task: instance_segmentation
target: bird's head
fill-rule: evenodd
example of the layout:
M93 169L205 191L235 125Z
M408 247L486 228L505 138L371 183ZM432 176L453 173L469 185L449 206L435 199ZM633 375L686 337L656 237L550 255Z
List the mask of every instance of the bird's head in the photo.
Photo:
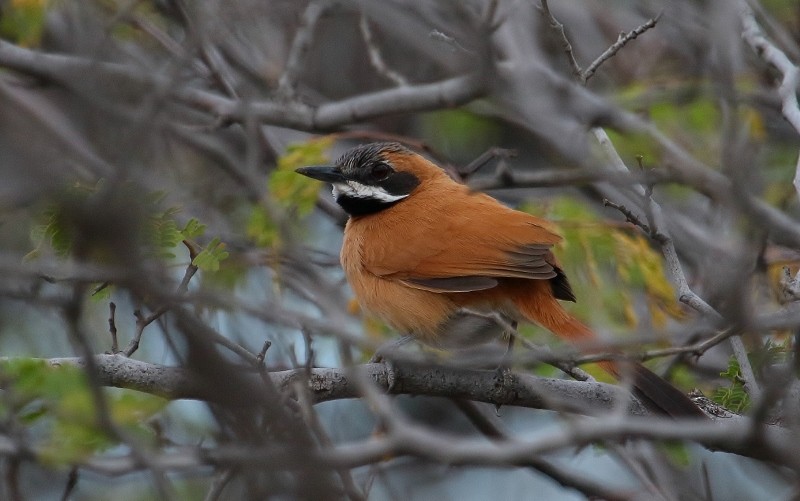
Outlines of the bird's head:
M317 166L298 168L296 172L315 179L331 183L336 201L350 216L362 216L378 212L394 205L411 196L420 185L430 178L446 175L443 171L427 160L397 143L374 143L356 147L343 154L333 166Z

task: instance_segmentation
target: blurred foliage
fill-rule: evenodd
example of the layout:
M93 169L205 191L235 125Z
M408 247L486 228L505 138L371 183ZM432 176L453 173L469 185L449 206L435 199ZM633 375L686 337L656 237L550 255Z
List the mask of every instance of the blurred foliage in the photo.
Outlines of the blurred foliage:
M323 136L300 143L296 143L288 146L284 155L279 158L275 170L271 173L268 185L269 195L284 208L295 210L299 216L307 216L314 208L321 183L305 176L296 175L295 169L306 166L326 164L330 161L326 151L333 145L334 136Z
M313 211L322 182L297 174L294 170L300 167L325 164L329 162L327 151L334 142L334 136L322 136L288 146L284 155L279 158L276 167L271 174L268 181L267 199L262 204L254 206L247 224L246 234L258 247L271 247L279 244L281 220L287 217L298 217L303 218Z
M614 326L632 328L639 326L646 320L646 324L659 328L664 327L670 318L682 319L682 310L677 301L672 285L665 275L661 254L651 246L647 238L630 225L611 222L600 219L590 208L574 198L562 197L553 200L548 204L526 205L521 209L535 215L545 217L556 223L564 239L555 250L568 276L578 298L575 311L586 318L591 315L593 324L598 324L597 311L603 311L609 314L608 319ZM645 319L641 318L641 311L646 311L649 316Z
M115 440L100 427L96 420L96 409L85 373L81 368L65 365L53 367L43 361L32 359L17 359L4 362L0 368L0 380L4 389L0 403L0 419L5 423L18 422L35 431L36 443L31 444L40 451L44 460L57 464L69 464L116 445ZM141 444L154 443L154 434L145 423L166 405L167 401L159 397L127 390L114 391L104 390L110 416L122 430L138 439Z
M798 4L796 0L761 0L761 5L777 19L786 26L788 32L796 34L800 28L800 16L798 16Z
M74 235L70 223L66 220L64 205L72 201L85 202L91 194L96 192L99 184L90 186L77 182L65 189L63 196L68 202L64 203L53 203L46 208L39 217L40 222L31 229L30 238L34 247L29 253L24 256L23 261L29 261L40 257L46 244L58 257L66 257L72 249Z
M145 254L151 257L163 259L176 259L175 249L185 240L191 240L203 236L207 227L195 218L190 218L181 228L178 224L178 216L182 211L182 207L172 206L165 209L161 208L165 192L152 192L141 197L143 201L141 205L146 212L141 231ZM23 258L27 261L39 258L48 246L58 257L65 258L72 252L75 237L73 224L69 217L69 213L75 206L88 205L89 199L103 189L103 180L92 186L76 183L65 190L63 202L51 204L40 215L40 223L32 228L30 238L35 247Z
M272 247L278 241L279 227L274 218L264 205L255 205L252 210L247 225L246 231L247 235L257 247Z
M121 22L113 24L111 32L115 37L121 40L131 40L135 39L137 43L146 45L149 44L157 47L158 41L149 36L142 36L142 30L141 25L147 23L153 26L166 31L170 28L169 23L162 14L158 11L157 2L145 1L136 1L127 6L129 18L137 20L132 23ZM117 12L118 6L114 1L103 0L98 2L98 6L107 10L109 15L113 15Z
M503 128L495 121L489 118L477 115L465 109L439 111L423 114L420 119L420 133L435 150L444 152L456 161L465 161L476 158L490 148L502 143Z
M0 17L0 36L20 45L28 47L34 47L40 44L45 23L46 11L50 3L48 0L9 0L3 7Z
M683 146L700 160L709 165L718 165L721 157L722 138L719 133L722 126L722 115L719 105L719 98L715 93L692 82L677 82L638 81L617 92L617 100L626 108L636 110L647 117L660 131ZM621 133L608 129L608 134L621 156L626 160L641 155L648 163L661 164L663 152L654 139L646 134L635 134ZM737 108L741 125L745 127L750 141L763 142L766 138L765 118L755 107L743 105ZM739 90L745 91L753 86L753 82L742 77L737 83Z
M690 466L692 456L690 450L685 443L679 442L664 442L657 445L658 449L666 456L673 465L683 468Z

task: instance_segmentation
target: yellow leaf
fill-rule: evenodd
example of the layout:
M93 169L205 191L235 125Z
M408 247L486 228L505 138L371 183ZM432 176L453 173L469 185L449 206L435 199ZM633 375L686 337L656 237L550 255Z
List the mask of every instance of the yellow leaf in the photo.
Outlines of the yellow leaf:
M623 302L623 315L626 322L629 327L635 327L638 323L638 317L634 308L633 303L629 294L624 293L621 295Z

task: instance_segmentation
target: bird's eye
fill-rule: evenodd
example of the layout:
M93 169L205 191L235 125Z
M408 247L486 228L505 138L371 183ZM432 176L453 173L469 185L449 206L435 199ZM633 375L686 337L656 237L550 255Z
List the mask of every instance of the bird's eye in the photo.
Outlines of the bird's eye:
M370 173L370 177L375 181L381 181L386 179L389 175L393 173L393 168L386 163L380 162L372 166Z

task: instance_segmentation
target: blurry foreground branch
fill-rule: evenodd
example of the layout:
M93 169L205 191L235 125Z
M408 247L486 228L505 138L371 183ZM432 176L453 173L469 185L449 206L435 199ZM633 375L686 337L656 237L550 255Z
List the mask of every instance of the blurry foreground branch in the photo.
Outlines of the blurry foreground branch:
M368 400L378 407L376 412L390 414L393 423L387 435L315 452L323 462L348 467L369 464L391 455L407 455L432 458L451 464L519 464L528 457L605 440L653 439L693 441L711 449L739 454L798 467L787 432L778 427L754 425L751 419L737 417L720 421L684 421L652 417L645 419L613 413L590 419L576 419L567 426L529 440L517 440L511 444L500 444L482 439L452 439L407 422L393 408L394 403L376 390L387 389L386 369L381 364L367 364L347 372L337 369L313 369L309 385L315 402L352 397L366 391ZM506 397L500 397L490 389L493 372L449 369L403 369L398 373L392 392L399 393L445 395L479 399L483 391L483 400L536 407L543 400L535 394L558 391L563 402L582 400L601 406L611 404L619 389L609 385L531 377L515 376ZM144 363L116 355L95 356L100 380L106 385L127 387L173 397L203 398L204 391L192 374L185 370ZM153 464L172 470L192 469L205 464L232 465L276 458L285 452L279 445L248 446L241 444L217 448L187 447L154 455L148 459ZM123 455L89 459L80 467L108 475L128 473L142 467L133 456ZM8 437L0 436L0 455L38 454ZM304 369L269 374L277 386L285 391L290 388L294 379L304 375ZM47 360L51 366L82 365L82 361L74 357ZM378 385L368 389L363 386L370 379Z

